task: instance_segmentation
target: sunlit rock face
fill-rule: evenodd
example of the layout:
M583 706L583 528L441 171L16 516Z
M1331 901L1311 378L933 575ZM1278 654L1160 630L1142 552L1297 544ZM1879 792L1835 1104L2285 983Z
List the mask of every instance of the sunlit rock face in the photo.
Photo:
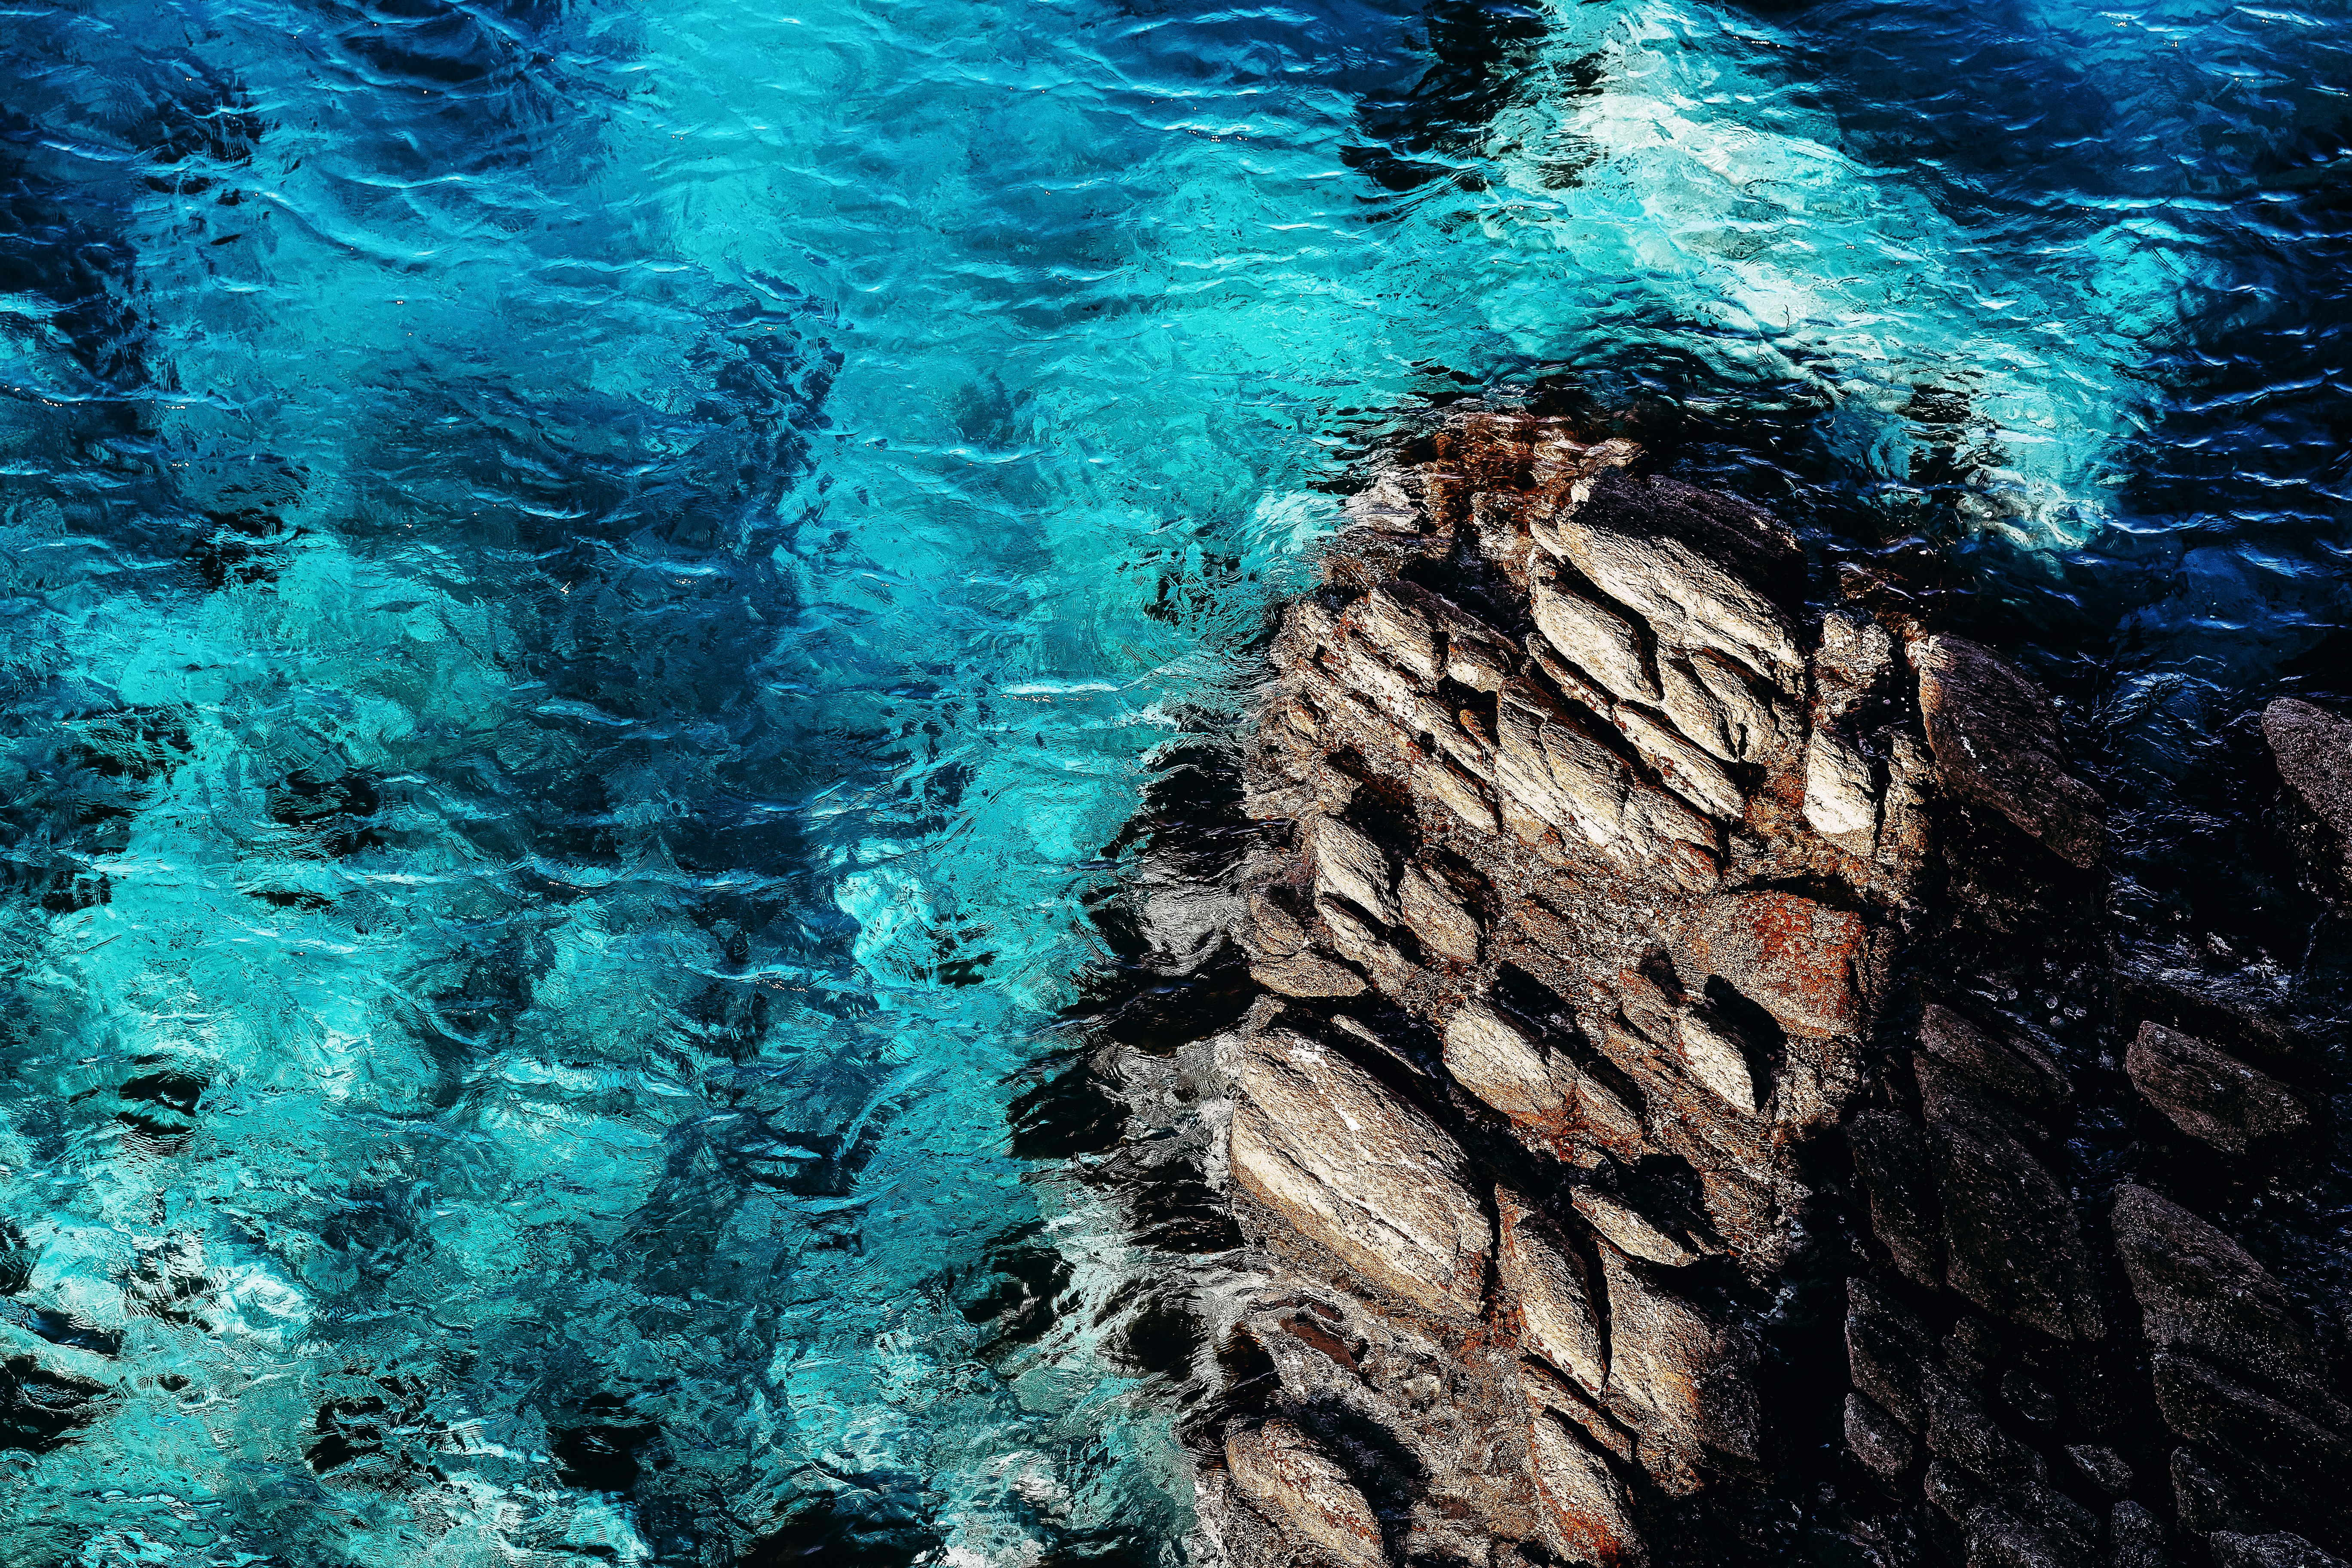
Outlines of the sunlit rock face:
M1262 994L1209 1051L1230 1100L1226 1194L1256 1263L1225 1311L1224 1397L1202 1422L1203 1519L1235 1562L1716 1562L1839 1540L1886 1562L2090 1564L2151 1547L2190 1521L2162 1479L2177 1458L2239 1500L2201 1523L2216 1552L2321 1549L2344 1529L2320 1472L2345 1440L2308 1330L2264 1268L2212 1224L2137 1185L2086 1204L2077 1116L2154 1113L2211 1151L2301 1182L2311 1170L2312 1068L2271 1025L2115 971L2100 933L2105 805L2074 771L2057 710L1999 655L1928 626L1913 600L1863 574L1823 594L1795 540L1757 508L1647 473L1640 449L1564 420L1474 406L1450 414L1370 476L1313 591L1283 617L1243 789L1258 843L1243 868L1239 939ZM2110 1000L2103 1034L2132 1040L2129 1073L2104 1072L1987 998L2058 971ZM2259 1043L2283 1079L2184 1033L2191 1017ZM2133 1147L2150 1180L2179 1181L2161 1147Z

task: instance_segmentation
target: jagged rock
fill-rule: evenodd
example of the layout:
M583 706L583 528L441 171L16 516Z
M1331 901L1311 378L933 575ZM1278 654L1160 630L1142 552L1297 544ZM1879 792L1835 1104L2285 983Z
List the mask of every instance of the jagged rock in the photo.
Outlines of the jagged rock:
M1376 1568L1386 1562L1380 1521L1344 1469L1293 1424L1277 1418L1255 1430L1228 1436L1224 1447L1227 1467L1237 1489L1259 1509L1344 1562Z
M2295 1152L2311 1141L2317 1128L2315 1109L2303 1094L2241 1060L2150 1019L2143 1023L2126 1055L2126 1068L2140 1095L2186 1133L2231 1154Z
M2352 1426L2352 1415L2326 1392L2325 1365L2293 1314L2285 1292L2261 1265L2216 1227L2147 1189L2128 1184L2118 1190L2111 1218L2116 1242L2152 1345L2189 1351L2273 1386L2311 1415L2338 1427Z
M1517 1304L1522 1326L1522 1344L1596 1394L1607 1384L1606 1356L1586 1264L1551 1225L1507 1190L1496 1190L1498 1217L1497 1273L1506 1296Z
M1444 1064L1456 1082L1485 1103L1518 1121L1538 1126L1558 1121L1570 1110L1572 1088L1554 1077L1552 1055L1533 1037L1483 1002L1465 1003L1446 1024L1443 1036Z
M1529 574L1530 608L1536 626L1553 649L1615 699L1654 703L1660 696L1657 683L1649 672L1639 636L1627 620L1564 584L1554 569L1537 569Z
M2100 1337L2103 1322L2074 1211L2063 1190L2026 1148L1983 1112L1963 1103L1948 1105L1930 1130L1931 1161L1943 1213L1948 1287L1995 1317L2063 1339Z
M1923 1050L2039 1120L2051 1122L2063 1114L2072 1099L2072 1086L2063 1070L2033 1044L2021 1039L1998 1039L1943 1005L1929 1002L1923 1010L1919 1038Z
M1927 1415L1926 1439L1930 1451L1962 1467L1975 1477L1996 1485L2048 1479L2047 1467L2039 1455L2000 1430L1973 1391L1932 1363L1922 1369L1921 1390Z
M2284 1532L2256 1535L2222 1531L2212 1534L2210 1544L2216 1568L2347 1568L2343 1559L2323 1551L2300 1536Z
M1925 1429L1927 1419L1922 1376L1933 1355L1932 1342L1917 1319L1861 1278L1849 1279L1845 1335L1853 1385L1916 1433Z
M1746 1053L1716 1022L1698 1013L1681 1014L1675 1020L1675 1037L1682 1050L1683 1059L1693 1079L1728 1105L1744 1114L1753 1112L1760 1107L1755 1081Z
M1251 975L1274 993L1299 998L1344 998L1360 994L1368 988L1365 981L1358 972L1307 952L1279 958L1252 958Z
M1462 899L1442 877L1417 864L1404 869L1397 889L1402 920L1431 953L1467 965L1477 962L1483 932Z
M1742 1331L1714 1319L1688 1301L1649 1282L1624 1255L1604 1242L1601 1254L1609 1319L1610 1366L1606 1393L1608 1405L1641 1435L1637 1451L1645 1468L1671 1489L1688 1489L1690 1466L1704 1450L1753 1463L1759 1458L1760 1417L1754 1381L1755 1345Z
M1643 618L1660 641L1682 648L1714 648L1769 678L1792 672L1800 661L1791 628L1778 599L1802 562L1796 542L1776 524L1743 504L1659 477L1633 477L1613 469L1593 479L1588 499L1554 531L1536 533L1538 544L1568 560L1601 590Z
M1856 855L1868 855L1874 843L1878 816L1877 791L1870 762L1854 743L1829 727L1818 727L1808 736L1805 761L1804 812L1809 824L1824 837Z
M1710 903L1685 937L1675 961L1694 992L1703 990L1708 976L1719 976L1743 995L1761 1005L1781 1027L1795 1035L1823 1037L1850 1034L1860 1023L1867 931L1859 916L1795 894L1773 890L1721 896Z
M1663 1266L1678 1267L1696 1261L1699 1254L1684 1240L1666 1232L1619 1197L1593 1187L1579 1186L1570 1196L1575 1211L1597 1232L1626 1254Z
M1646 1551L1633 1522L1626 1489L1611 1469L1606 1457L1581 1433L1543 1409L1529 1410L1528 1444L1530 1468L1538 1490L1572 1559L1605 1568L1629 1568L1646 1560Z
M2170 1560L2161 1522L2142 1505L2130 1500L2117 1502L2110 1511L2109 1531L2110 1550L2108 1561L2111 1568L2168 1568Z
M1911 1434L1884 1408L1856 1392L1847 1395L1843 1415L1843 1431L1848 1448L1867 1467L1889 1482L1898 1479L1907 1471L1916 1456L1916 1444Z
M2352 882L2352 721L2307 702L2284 697L2270 703L2263 714L2262 729L2289 795L2290 814L2303 852L2315 865L2327 867L2340 884Z
M1481 1310L1490 1236L1487 1219L1467 1183L1467 1163L1451 1137L1355 1064L1288 1030L1270 1029L1252 1042L1239 1081L1231 1134L1231 1163L1235 1178L1250 1194L1370 1281L1440 1314L1475 1318Z
M2065 770L2056 716L2043 692L1996 655L1974 643L1947 635L1926 637L1914 651L1927 734L1938 771L1955 792L1990 806L2068 863L2084 868L2096 864L2104 849L2104 807L2096 794Z
M1375 587L1350 608L1344 619L1351 631L1370 645L1381 657L1423 683L1433 683L1444 668L1437 630L1430 616L1417 605L1404 602L1394 589L1386 584Z
M1321 892L1341 896L1386 925L1396 925L1402 917L1394 894L1395 870L1387 854L1358 831L1334 817L1320 817L1314 822L1307 837Z
M1886 1247L1897 1268L1915 1283L1935 1289L1943 1283L1945 1266L1941 1209L1936 1200L1925 1132L1908 1118L1891 1111L1867 1110L1856 1113L1847 1124L1848 1141L1867 1195L1873 1231Z
M1969 1568L2086 1568L2096 1560L2096 1524L2080 1506L2040 1483L2025 1482L1996 1493L1952 1463L1939 1458L1928 1464L1924 1489L1929 1500L1961 1528Z
M2195 1450L2185 1447L2174 1449L2168 1462L2177 1515L2184 1528L2200 1536L2236 1527L2245 1519L2244 1507L2234 1487Z
M2228 1461L2242 1479L2252 1482L2268 1507L2298 1519L2327 1545L2340 1546L2352 1540L2352 1491L2342 1483L2352 1472L2352 1444L2280 1402L2250 1388L2194 1356L2178 1352L2158 1352L2153 1363L2157 1404L2171 1429Z
M1530 1405L1550 1409L1580 1428L1602 1450L1625 1465L1636 1463L1634 1436L1596 1402L1597 1396L1539 1360L1523 1359L1518 1365L1523 1396Z
M2111 1495L2122 1496L2131 1489L2134 1475L2130 1465L2110 1447L2077 1444L2066 1446L2065 1451L2079 1471L2095 1486Z

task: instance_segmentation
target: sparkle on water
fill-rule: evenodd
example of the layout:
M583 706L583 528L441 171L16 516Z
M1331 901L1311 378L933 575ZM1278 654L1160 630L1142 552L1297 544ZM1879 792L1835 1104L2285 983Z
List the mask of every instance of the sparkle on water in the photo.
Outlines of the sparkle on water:
M0 512L7 684L0 1066L0 1563L1175 1563L1202 1552L1171 1414L1189 1380L1132 1355L1132 1281L1154 1267L1057 1167L1013 1156L1005 1110L1053 1055L1154 748L1243 704L1266 605L1307 578L1354 459L1436 396L1539 385L1681 410L1690 471L1748 489L1837 549L1934 555L2095 730L2140 907L2179 902L2175 785L2266 683L2345 651L2344 393L2352 26L2336 5L1833 0L1810 5L1326 1L1213 9L1118 0L26 0L0 33Z

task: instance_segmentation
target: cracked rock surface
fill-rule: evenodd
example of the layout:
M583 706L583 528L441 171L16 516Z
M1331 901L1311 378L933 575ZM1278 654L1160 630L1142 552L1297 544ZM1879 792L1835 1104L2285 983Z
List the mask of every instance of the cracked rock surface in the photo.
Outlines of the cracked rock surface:
M1274 634L1218 896L1231 945L1206 962L1231 1026L1120 1073L1127 1089L1183 1078L1205 1109L1162 1121L1192 1194L1239 1243L1201 1300L1216 1370L1185 1421L1207 1535L1240 1568L1339 1563L1446 1568L1780 1561L1980 1568L2166 1568L2336 1562L2352 1543L2352 1424L2340 1363L2339 1247L2303 1248L2260 1214L2325 1210L2336 1131L2325 1053L2271 1015L2126 958L2110 933L2106 804L2075 763L2063 712L2021 671L1864 572L1825 584L1797 539L1758 507L1648 471L1640 448L1559 419L1465 405L1370 473L1314 590L1291 603ZM2344 870L2352 721L2286 700L2262 716L2283 833L2316 888Z

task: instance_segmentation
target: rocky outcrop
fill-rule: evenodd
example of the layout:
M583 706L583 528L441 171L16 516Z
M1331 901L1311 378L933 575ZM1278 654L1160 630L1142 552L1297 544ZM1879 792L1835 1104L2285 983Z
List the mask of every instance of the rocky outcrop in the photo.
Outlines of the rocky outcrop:
M1645 471L1639 450L1562 420L1465 406L1372 473L1315 590L1287 607L1241 782L1255 847L1233 878L1234 934L1256 994L1189 1074L1220 1136L1207 1162L1246 1244L1213 1289L1217 1394L1191 1415L1203 1521L1235 1565L1703 1563L1859 1555L1879 1568L2167 1568L2321 1561L2346 1549L2347 1505L2321 1478L2352 1463L2352 1427L2311 1283L2256 1243L2244 1205L2326 1157L2325 1073L2284 1029L2149 975L2117 973L2103 869L2105 807L2069 752L2063 708L1990 647L1931 626L1922 605L1852 568L1832 594L1785 528L1748 504ZM2336 853L2326 812L2338 720L2290 704L2265 718L2305 853Z
M1760 1315L1820 1202L1805 1152L1853 1121L1855 1160L1911 1280L2056 1340L2095 1339L2103 1326L2073 1204L2046 1168L2047 1122L2068 1105L2067 1076L2037 1047L1932 1009L1910 1104L1864 1109L1893 963L1921 918L1937 801L1951 795L1996 812L2070 872L2098 858L2099 802L2069 773L2048 701L1991 653L1855 605L1809 612L1803 552L1784 528L1747 504L1638 471L1633 449L1540 418L1471 413L1358 497L1323 589L1294 605L1271 648L1276 675L1245 775L1248 811L1278 831L1252 874L1243 942L1266 997L1236 1040L1231 1160L1245 1226L1270 1258L1263 1300L1307 1300L1352 1342L1449 1387L1452 1419L1437 1419L1351 1351L1346 1389L1263 1308L1243 1321L1277 1371L1264 1418L1380 1431L1404 1469L1430 1478L1391 1531L1405 1556L1469 1537L1479 1563L1510 1543L1585 1563L1643 1560L1644 1502L1752 1487L1774 1463ZM1849 1331L1860 1371L1843 1426L1890 1482L1943 1464L1984 1532L2011 1532L2014 1489L2043 1486L2047 1465L2004 1436L1903 1311L1858 1280ZM1255 1504L1237 1556L1271 1562L1297 1533ZM1517 1435L1467 1464L1444 1459L1484 1414ZM1477 1500L1466 1522L1427 1501L1445 1489Z

